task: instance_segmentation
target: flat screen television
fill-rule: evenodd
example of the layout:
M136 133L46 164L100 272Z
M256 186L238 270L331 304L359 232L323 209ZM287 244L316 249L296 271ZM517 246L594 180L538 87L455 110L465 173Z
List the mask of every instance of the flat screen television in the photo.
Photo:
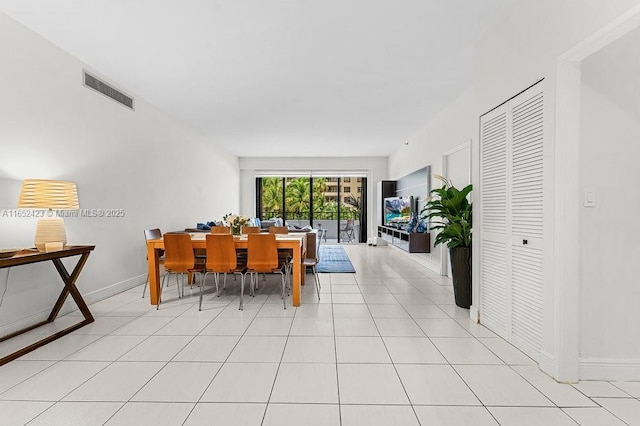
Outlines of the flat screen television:
M383 225L396 227L400 228L409 223L411 219L413 201L413 197L388 197L384 199L384 221Z

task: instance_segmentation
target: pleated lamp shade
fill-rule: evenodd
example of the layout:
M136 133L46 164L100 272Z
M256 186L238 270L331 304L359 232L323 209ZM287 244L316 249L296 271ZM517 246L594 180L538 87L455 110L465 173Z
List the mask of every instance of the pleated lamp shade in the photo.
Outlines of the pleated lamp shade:
M76 184L72 182L55 180L26 179L23 182L17 208L36 209L44 209L51 210L38 220L35 238L35 246L42 252L47 251L47 248L62 249L67 243L66 234L62 217L57 217L53 210L77 210L79 206Z
M73 182L54 180L26 179L23 182L17 208L44 209L74 210L79 208L78 198L76 184Z

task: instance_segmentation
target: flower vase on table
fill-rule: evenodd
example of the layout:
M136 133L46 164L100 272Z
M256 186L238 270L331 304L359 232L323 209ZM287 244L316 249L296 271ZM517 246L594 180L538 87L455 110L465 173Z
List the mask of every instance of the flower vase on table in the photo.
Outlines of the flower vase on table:
M236 215L229 213L223 217L223 221L225 225L230 227L232 235L240 235L241 229L243 226L247 225L250 219L246 216L240 215Z

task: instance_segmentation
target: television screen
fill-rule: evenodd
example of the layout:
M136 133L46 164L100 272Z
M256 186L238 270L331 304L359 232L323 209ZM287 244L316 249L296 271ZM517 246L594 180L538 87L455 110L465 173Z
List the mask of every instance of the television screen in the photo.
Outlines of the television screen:
M384 204L385 208L384 215L384 225L400 227L407 224L411 218L412 197L389 197L384 199Z

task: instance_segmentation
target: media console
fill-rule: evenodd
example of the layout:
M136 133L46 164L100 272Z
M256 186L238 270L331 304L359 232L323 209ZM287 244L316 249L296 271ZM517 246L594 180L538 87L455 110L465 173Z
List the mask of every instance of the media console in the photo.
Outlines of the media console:
M389 243L410 253L430 253L430 233L410 233L393 227L385 226L378 226L378 237L383 239Z

